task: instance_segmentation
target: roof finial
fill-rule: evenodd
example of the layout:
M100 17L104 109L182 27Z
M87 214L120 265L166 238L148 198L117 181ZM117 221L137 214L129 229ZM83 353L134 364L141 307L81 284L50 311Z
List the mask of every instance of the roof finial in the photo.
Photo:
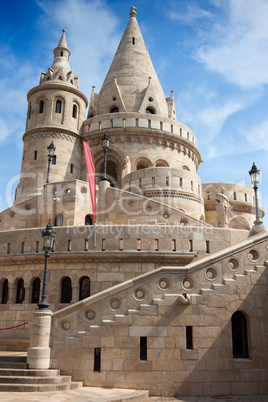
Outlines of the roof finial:
M132 7L130 11L130 17L135 17L136 18L137 13L136 12L137 8L133 6Z

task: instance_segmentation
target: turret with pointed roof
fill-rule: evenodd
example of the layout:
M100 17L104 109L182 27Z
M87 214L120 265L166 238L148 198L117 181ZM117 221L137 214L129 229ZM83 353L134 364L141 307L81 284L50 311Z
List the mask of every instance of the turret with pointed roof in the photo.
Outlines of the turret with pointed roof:
M41 73L40 84L29 91L27 96L28 102L28 110L26 124L26 130L23 138L24 142L24 154L27 156L22 160L21 179L17 188L16 203L20 201L39 194L43 191L44 180L47 170L47 148L53 139L56 149L56 153L50 171L50 182L76 179L80 178L81 149L80 136L80 130L85 117L85 113L88 101L86 97L78 88L78 78L73 76L73 72L70 68L69 61L69 57L71 53L67 45L65 34L64 28L58 45L54 50L54 59L52 64L46 73Z
M148 106L154 114L168 117L168 108L164 93L160 84L140 30L136 17L136 8L132 7L130 14L130 18L118 48L104 82L99 95L98 102L98 114L108 113L115 107L119 108L119 112L136 112L145 113Z
M60 80L65 82L74 86L78 89L78 77L73 77L73 72L70 67L69 62L69 58L72 52L68 48L66 39L65 34L66 30L63 28L61 38L58 45L54 50L54 59L51 67L49 67L47 73L41 72L40 84L49 81L58 81Z

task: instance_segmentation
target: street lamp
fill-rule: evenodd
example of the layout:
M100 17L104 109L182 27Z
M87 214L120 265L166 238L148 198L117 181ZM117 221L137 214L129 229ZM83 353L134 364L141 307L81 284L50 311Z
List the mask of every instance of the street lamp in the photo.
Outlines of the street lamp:
M104 169L103 178L102 176L101 181L107 180L108 181L109 181L107 177L107 151L109 147L110 141L109 135L106 131L102 139L102 146L104 150Z
M255 196L256 214L256 220L254 221L254 225L262 225L263 223L260 218L259 213L259 207L257 190L258 188L257 184L259 184L259 178L260 172L257 168L254 162L253 163L251 170L250 169L249 174L251 179L251 183L255 192Z
M47 172L47 176L46 183L49 183L49 179L50 165L52 158L53 160L54 153L56 149L56 147L54 147L54 144L52 139L52 142L50 144L47 148L48 164Z
M37 304L39 310L49 309L49 305L46 299L47 276L48 270L48 260L50 255L49 254L53 247L53 243L55 238L56 233L54 232L52 226L50 218L49 221L44 231L42 231L43 243L43 249L45 252L44 254L45 258L44 277L43 284L43 288L41 300L42 301Z

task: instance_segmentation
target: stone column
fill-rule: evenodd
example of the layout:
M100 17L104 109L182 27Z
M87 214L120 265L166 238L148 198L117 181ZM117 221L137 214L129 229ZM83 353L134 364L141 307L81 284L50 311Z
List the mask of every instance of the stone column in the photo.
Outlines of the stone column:
M27 352L27 361L29 368L44 369L48 369L50 366L50 353L51 351L49 346L50 342L51 324L52 310L36 310L33 314L31 325L30 338L30 346Z
M110 186L110 182L107 180L101 180L99 183L99 189L98 208L98 216L97 223L101 223L105 224L107 219L107 207L108 209L107 200L107 188L111 187Z

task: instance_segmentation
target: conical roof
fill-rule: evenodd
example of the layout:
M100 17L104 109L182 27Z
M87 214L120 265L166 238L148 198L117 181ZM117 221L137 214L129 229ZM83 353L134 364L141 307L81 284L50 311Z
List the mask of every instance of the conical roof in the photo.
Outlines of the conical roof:
M47 73L41 72L40 84L45 83L48 81L53 82L57 82L61 81L69 84L75 86L78 90L78 77L73 77L73 72L70 67L69 63L69 59L71 52L68 48L66 39L65 34L65 29L63 29L61 38L58 45L54 50L54 58L53 62Z
M118 107L119 111L136 112L145 113L146 107L150 107L156 114L168 117L168 111L166 99L149 55L136 18L136 8L132 7L130 14L130 18L118 48L104 82L99 95L99 114L109 113L113 106ZM126 110L121 110L123 105Z
M66 73L70 71L69 58L69 57L71 53L69 49L68 48L65 35L65 29L62 30L62 35L58 45L54 50L54 58L53 63L51 67L54 71L59 68L63 68L65 70L69 70Z

